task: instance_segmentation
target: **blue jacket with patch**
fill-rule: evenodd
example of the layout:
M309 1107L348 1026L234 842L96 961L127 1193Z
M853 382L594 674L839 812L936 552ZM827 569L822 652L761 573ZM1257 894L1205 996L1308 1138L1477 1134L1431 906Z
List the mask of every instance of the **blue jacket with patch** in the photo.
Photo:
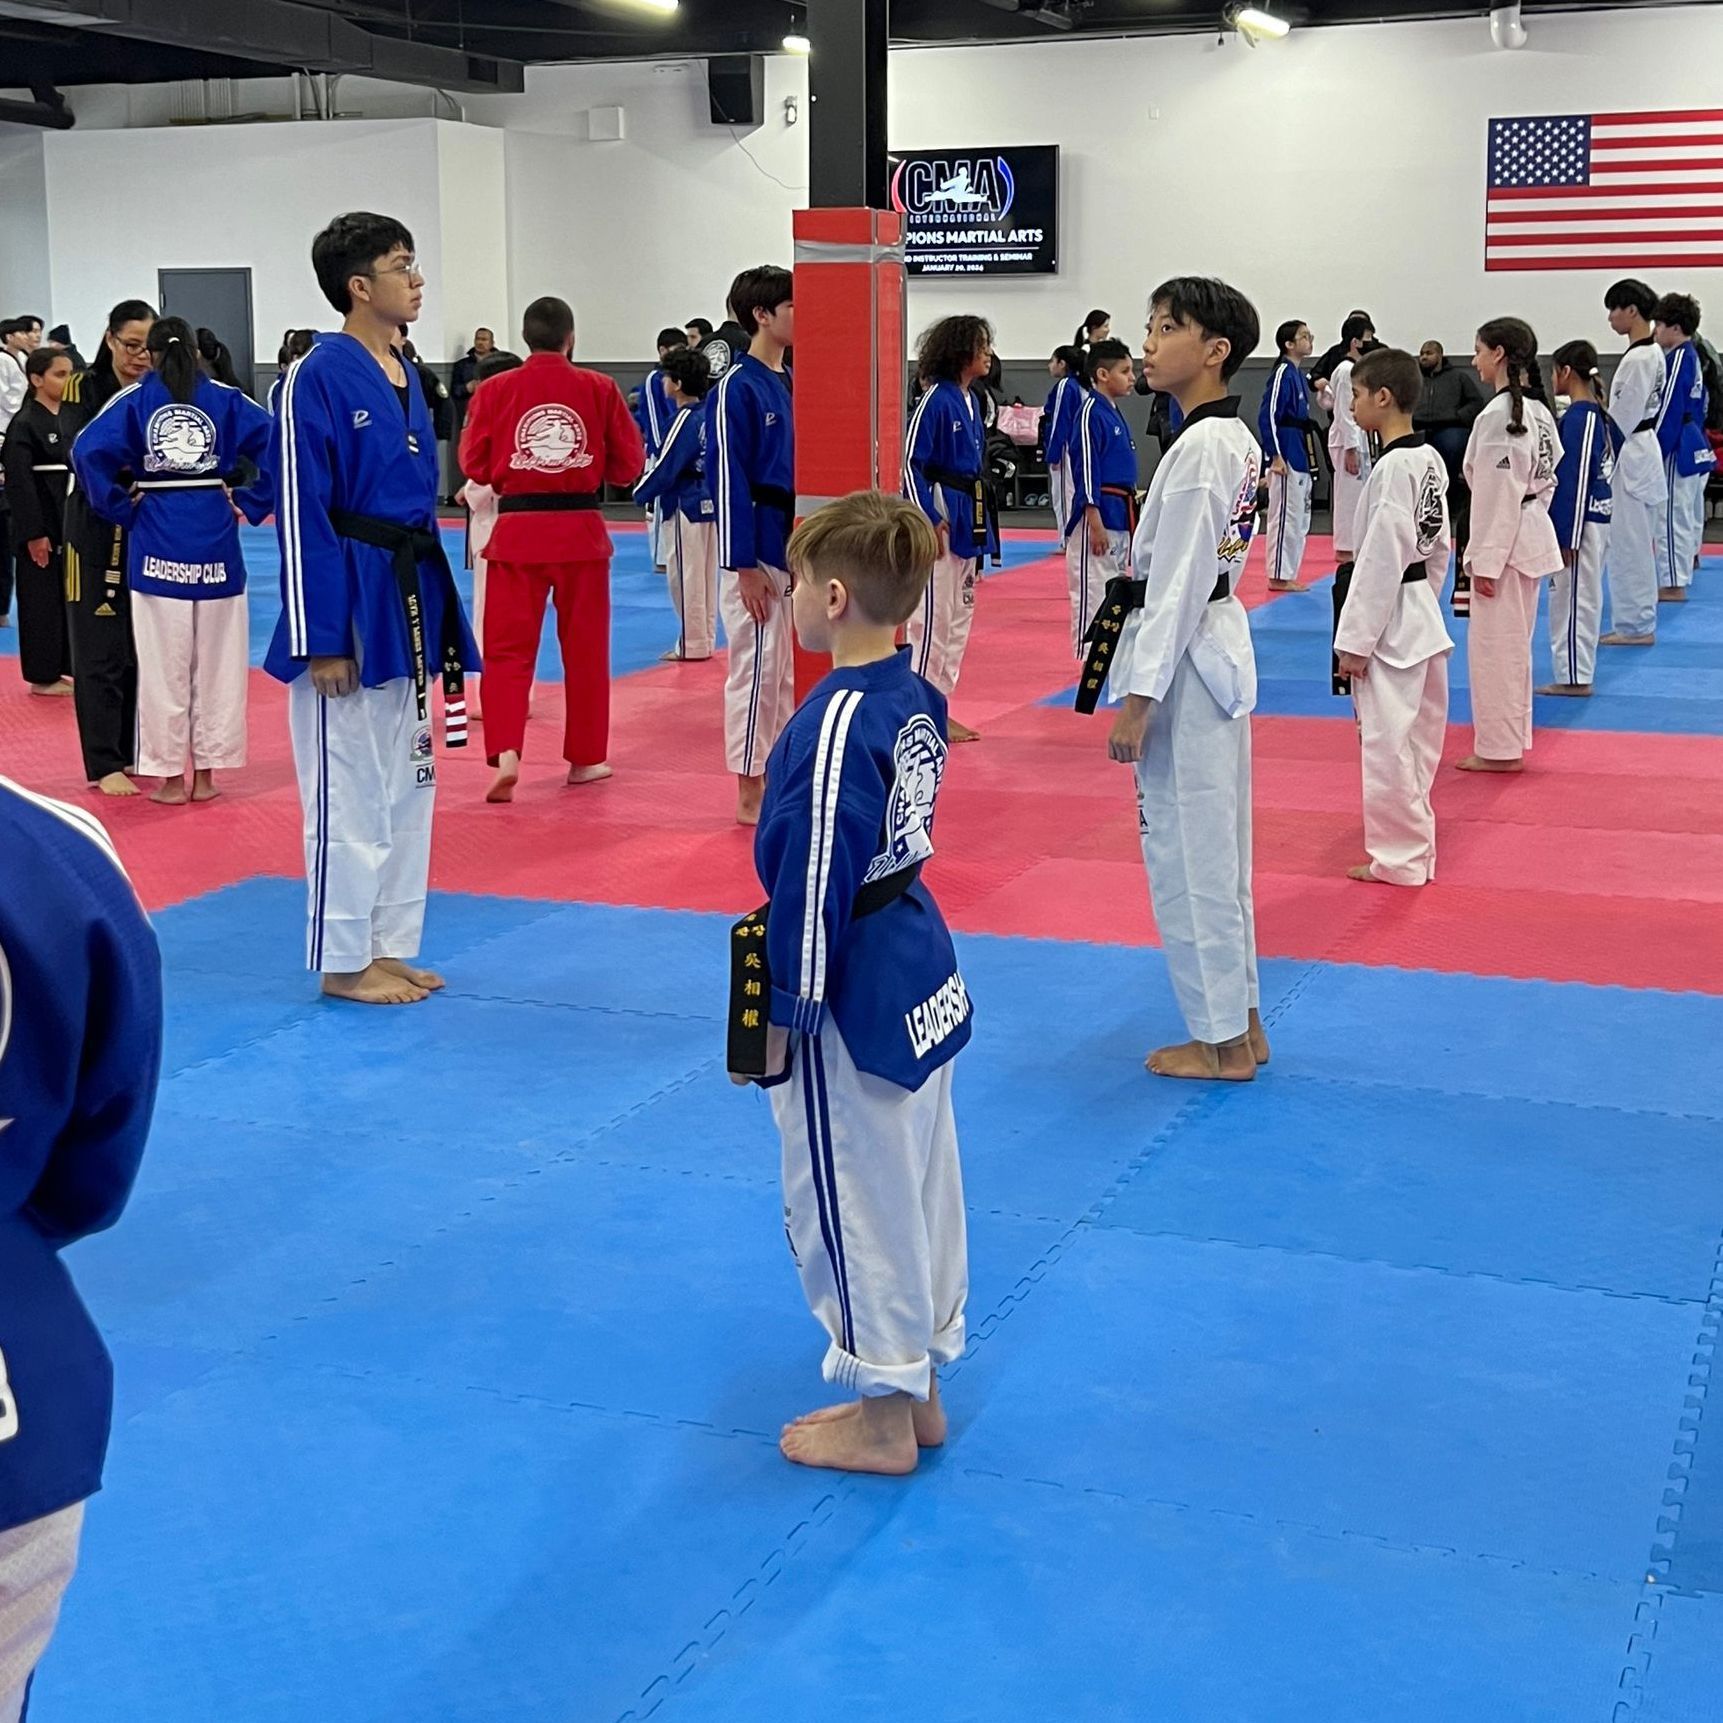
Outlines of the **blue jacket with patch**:
M727 369L711 393L707 410L707 482L717 533L717 558L720 569L739 571L767 567L782 571L787 568L786 549L794 514L794 442L791 395L787 377L746 352Z
M974 486L982 477L987 430L972 392L956 382L943 379L930 386L915 405L906 434L903 475L904 493L935 525L948 524L951 555L960 558L978 557L988 549L989 536L984 509L979 523Z
M669 398L667 380L662 370L655 369L641 385L634 417L640 427L648 459L655 458L666 439L677 410Z
M1612 482L1615 455L1620 445L1620 433L1604 411L1594 402L1574 401L1557 426L1563 450L1556 470L1556 488L1550 504L1550 517L1563 550L1578 550L1587 523L1608 524L1613 514Z
M1278 457L1284 460L1289 470L1299 473L1309 473L1309 456L1305 432L1310 422L1310 398L1307 384L1298 364L1284 358L1277 363L1259 409L1258 432L1267 463Z
M920 878L872 913L856 915L858 893L919 867L933 852L931 826L947 756L945 699L910 668L909 648L900 648L888 659L827 674L792 717L767 762L765 797L755 847L756 869L770 900L767 927L772 1022L800 1035L818 1034L829 1011L858 1069L914 1091L968 1042L972 1013L945 921Z
M128 1199L148 1135L162 1056L161 964L154 935L100 823L81 809L64 806L0 778L0 847L7 887L0 895L0 1533L71 1506L99 1490L112 1410L112 1372L107 1352L60 1256L64 1246L114 1223Z
M1667 470L1685 477L1711 472L1716 458L1704 430L1707 401L1702 369L1692 340L1664 353L1665 383L1655 427Z
M692 523L712 520L713 505L706 486L705 465L707 422L703 403L677 410L661 443L657 461L635 486L631 497L636 504L645 505L661 500Z
M1051 470L1071 453L1071 445L1078 418L1088 395L1088 389L1073 375L1058 379L1049 393L1044 408L1044 427L1043 438L1046 463Z
M1072 454L1072 497L1067 533L1081 526L1086 507L1098 507L1104 526L1110 531L1129 531L1134 521L1133 501L1138 479L1138 465L1134 438L1124 415L1113 401L1096 390L1086 398L1078 422Z

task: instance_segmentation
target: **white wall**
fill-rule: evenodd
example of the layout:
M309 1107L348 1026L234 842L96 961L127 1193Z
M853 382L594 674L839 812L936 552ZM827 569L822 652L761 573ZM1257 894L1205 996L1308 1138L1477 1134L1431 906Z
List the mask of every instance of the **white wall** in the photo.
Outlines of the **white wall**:
M59 319L49 316L52 283L49 261L49 221L42 132L32 129L0 125L0 317L28 312L45 317L51 325Z
M504 133L478 126L436 122L441 258L426 250L424 240L415 229L424 266L434 278L427 281L422 333L416 331L415 344L422 356L432 360L466 350L475 326L492 327L504 345L511 345ZM429 317L433 307L441 321L441 341L432 341Z

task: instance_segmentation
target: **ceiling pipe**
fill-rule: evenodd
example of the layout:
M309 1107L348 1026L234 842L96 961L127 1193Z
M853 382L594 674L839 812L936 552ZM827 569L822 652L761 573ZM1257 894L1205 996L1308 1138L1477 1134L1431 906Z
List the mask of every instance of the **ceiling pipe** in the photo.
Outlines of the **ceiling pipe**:
M31 85L32 102L0 99L0 122L9 122L56 130L69 130L75 126L75 117L67 105L64 95L52 84L41 83Z
M1522 5L1517 3L1492 7L1489 14L1491 38L1497 49L1516 50L1524 47L1529 37L1522 21Z

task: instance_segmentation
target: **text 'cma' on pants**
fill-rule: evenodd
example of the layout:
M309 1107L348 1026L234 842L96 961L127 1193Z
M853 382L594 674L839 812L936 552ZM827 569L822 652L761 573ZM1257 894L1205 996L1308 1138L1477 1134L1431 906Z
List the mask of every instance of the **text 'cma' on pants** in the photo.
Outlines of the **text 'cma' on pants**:
M912 669L948 697L956 688L973 621L979 559L946 555L937 558L922 600L905 624L905 639L910 648Z
M1186 655L1178 663L1166 696L1154 714L1137 769L1139 828L1154 915L1173 992L1192 1038L1212 1045L1233 1040L1247 1032L1249 1010L1259 1003L1252 877L1251 741L1249 716L1228 717Z
M720 571L719 606L729 647L724 706L727 769L739 776L762 777L770 752L794 708L794 638L787 572L766 567L761 570L770 581L774 599L765 621L757 624L743 603L738 574L729 570Z
M288 687L290 732L303 812L308 895L307 968L324 973L356 973L379 957L407 960L419 953L425 911L436 778L431 725L418 717L413 680L404 677L339 698L319 696L307 671Z
M952 1095L954 1060L947 1060L914 1092L858 1070L829 1015L819 1034L796 1039L789 1080L768 1090L780 1132L786 1233L810 1308L830 1337L822 1368L825 1379L863 1396L902 1392L926 1400L933 1366L955 1361L963 1351L968 1280L965 1213Z
M607 760L610 699L610 560L606 558L560 564L520 564L487 559L483 642L483 723L486 752L493 766L504 752L522 754L546 606L554 598L557 634L563 670L564 724L563 757L571 767L601 765Z
M1611 526L1600 522L1587 522L1584 527L1575 563L1552 577L1549 612L1549 632L1555 680L1562 684L1589 686L1594 681L1595 659L1602 618L1604 569L1609 549Z
M176 778L189 766L197 770L234 769L245 765L247 750L246 708L249 679L249 631L247 595L205 599L174 598L141 591L133 594L132 616L138 661L138 774L148 777Z
M1470 603L1467 643L1475 754L1489 760L1516 760L1533 747L1532 637L1536 627L1541 578L1526 577L1509 568L1497 578L1495 596L1485 597L1474 585Z
M1448 657L1444 652L1411 667L1397 668L1372 658L1367 676L1351 678L1360 735L1364 839L1373 875L1396 885L1420 886L1436 878L1436 821L1431 796L1445 741L1449 699Z

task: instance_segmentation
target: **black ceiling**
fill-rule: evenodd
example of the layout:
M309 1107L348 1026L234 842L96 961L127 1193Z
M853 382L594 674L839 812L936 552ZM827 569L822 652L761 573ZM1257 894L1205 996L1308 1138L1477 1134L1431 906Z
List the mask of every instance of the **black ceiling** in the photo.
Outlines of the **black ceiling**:
M682 0L677 14L661 17L625 0L21 0L12 1L31 18L0 15L0 85L77 84L279 74L295 64L316 70L352 70L464 90L519 88L517 64L776 51L801 6L788 0ZM993 41L1054 41L1083 35L1190 33L1216 27L1224 0L892 0L892 39L905 44ZM1298 23L1333 24L1431 17L1484 16L1487 6L1428 0L1266 0ZM1526 0L1525 13L1583 9L1571 0ZM103 17L100 27L51 24L56 11Z

